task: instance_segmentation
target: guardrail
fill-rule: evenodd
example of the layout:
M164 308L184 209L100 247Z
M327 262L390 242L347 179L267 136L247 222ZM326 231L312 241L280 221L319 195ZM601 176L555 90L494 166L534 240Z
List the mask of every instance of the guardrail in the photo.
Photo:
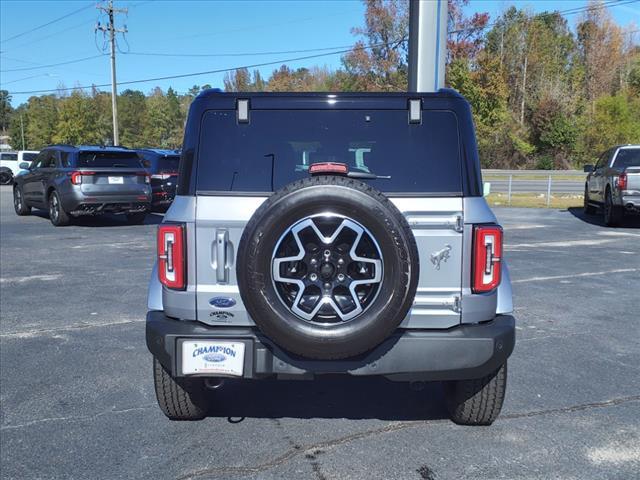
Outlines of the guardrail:
M574 170L509 170L483 169L482 172L485 185L485 193L492 193L507 194L507 204L511 206L512 194L536 194L545 196L547 208L550 206L552 195L557 194L581 196L584 192L584 181L587 175L583 172Z

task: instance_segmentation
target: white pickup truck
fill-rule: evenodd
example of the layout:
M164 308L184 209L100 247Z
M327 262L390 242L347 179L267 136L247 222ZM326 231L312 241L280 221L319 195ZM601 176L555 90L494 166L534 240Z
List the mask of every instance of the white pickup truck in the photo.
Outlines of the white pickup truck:
M23 150L15 152L0 152L0 184L5 185L11 184L13 182L13 178L18 175L21 170L20 165L21 163L26 162L30 164L36 157L39 151L30 151Z
M640 214L640 145L624 145L614 147L603 153L599 158L595 166L586 164L583 171L588 172L585 185L584 208L586 214L594 214L598 206L602 208L605 224L611 226L618 224L622 221L625 214Z

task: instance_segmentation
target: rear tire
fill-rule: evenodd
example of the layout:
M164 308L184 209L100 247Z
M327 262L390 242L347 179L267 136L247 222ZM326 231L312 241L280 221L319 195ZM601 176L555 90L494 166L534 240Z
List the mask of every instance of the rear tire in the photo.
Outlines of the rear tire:
M146 212L128 213L126 215L127 221L129 224L136 225L143 224L147 215L147 212L145 211Z
M596 213L596 207L594 207L591 203L590 205L590 200L588 191L588 187L585 185L584 199L584 203L583 210L584 208L584 213L588 215L592 215Z
M58 193L55 190L50 193L49 198L49 214L51 223L56 227L69 225L71 222L71 218L68 213L64 210Z
M30 215L31 211L31 207L26 205L24 200L24 196L21 187L15 186L13 190L14 202L14 208L17 215L22 216Z
M9 185L13 183L13 176L12 172L8 169L2 169L4 170L0 170L0 185Z
M623 212L621 208L613 204L612 194L610 189L607 189L605 197L604 208L603 206L604 223L608 226L617 226L622 220L623 216Z
M499 369L484 377L478 379L464 380L446 382L444 386L446 403L452 421L461 425L491 425L500 413L506 393L507 369L506 361Z
M161 364L155 357L153 361L154 382L157 401L160 408L167 417L172 420L201 420L206 416L207 410L205 387L202 378L173 377Z

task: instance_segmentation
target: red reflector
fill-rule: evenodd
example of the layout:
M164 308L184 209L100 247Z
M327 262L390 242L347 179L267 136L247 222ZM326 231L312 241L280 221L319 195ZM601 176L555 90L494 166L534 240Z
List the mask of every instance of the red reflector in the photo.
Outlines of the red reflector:
M185 269L184 232L184 226L180 224L161 224L158 229L157 243L158 261L158 273L160 282L168 288L178 290L184 290L185 286Z
M472 289L473 293L482 293L491 291L499 286L501 279L501 265L503 234L502 228L496 225L476 225L474 229L474 240L472 282Z
M325 162L320 163L316 163L312 164L309 168L309 173L313 175L316 174L329 173L344 174L348 174L348 167L345 163Z
M144 195L141 195L137 196L137 199L140 200L147 200L148 198L148 197Z
M617 185L619 190L626 190L627 188L627 179L628 181L627 174L625 173L623 173L619 176Z

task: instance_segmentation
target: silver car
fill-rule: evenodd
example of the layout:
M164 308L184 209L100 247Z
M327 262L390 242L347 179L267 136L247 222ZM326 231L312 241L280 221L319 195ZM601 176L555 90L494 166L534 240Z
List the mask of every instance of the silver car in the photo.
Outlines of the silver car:
M146 340L154 362L154 380L159 406L170 420L203 419L215 397L215 390L228 378L245 381L270 378L311 380L321 375L378 376L401 382L443 381L451 419L463 425L489 425L496 419L506 394L507 360L515 345L515 330L509 274L502 247L502 230L483 197L481 176L469 103L451 89L432 94L381 93L233 94L210 90L200 94L191 105L184 140L177 195L158 230L157 257L149 288Z

